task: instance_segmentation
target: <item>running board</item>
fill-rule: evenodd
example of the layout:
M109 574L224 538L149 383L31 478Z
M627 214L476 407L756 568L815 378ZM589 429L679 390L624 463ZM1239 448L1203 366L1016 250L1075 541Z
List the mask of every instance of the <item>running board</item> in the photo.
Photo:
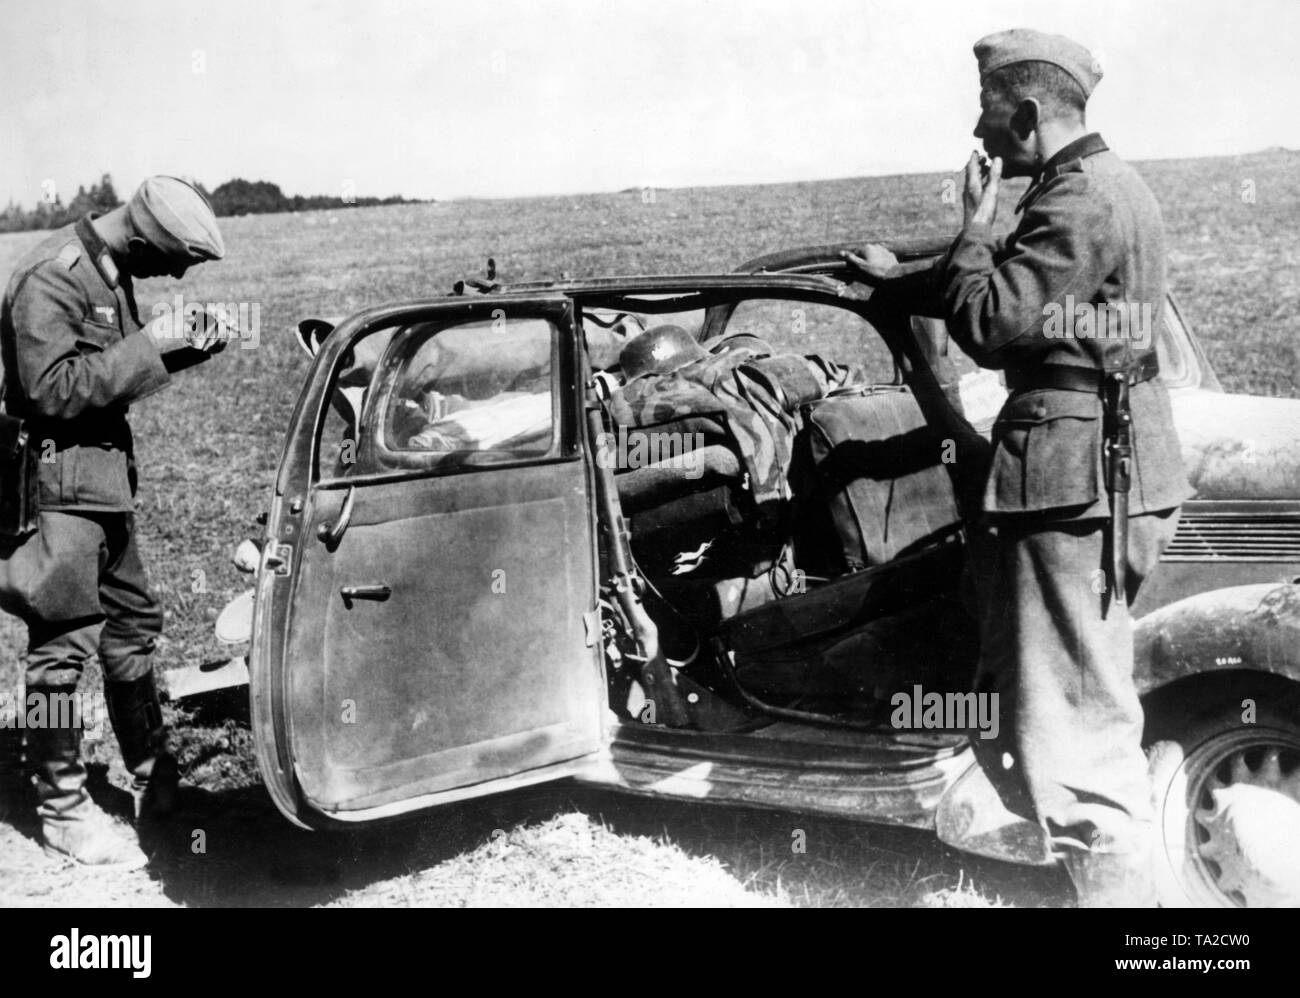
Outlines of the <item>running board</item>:
M875 823L933 829L935 812L946 791L971 764L971 753L964 740L929 746L906 744L887 734L814 731L796 725L776 725L747 734L716 734L631 723L616 726L607 756L595 760L576 777L581 781L639 794L789 811Z

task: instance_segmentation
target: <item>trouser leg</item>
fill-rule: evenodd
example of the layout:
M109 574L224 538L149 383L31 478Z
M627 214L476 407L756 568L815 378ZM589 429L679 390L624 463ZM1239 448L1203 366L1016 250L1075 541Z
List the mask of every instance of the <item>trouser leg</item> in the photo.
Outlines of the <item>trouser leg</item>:
M980 638L980 656L973 690L984 697L997 693L999 718L998 736L994 738L979 737L973 732L970 742L975 757L1007 809L1012 813L1031 822L1038 822L1034 807L1022 776L1015 767L1015 742L1016 688L1009 680L1015 663L1002 644L1012 625L1011 612L1012 606L1002 593L999 575L999 532L995 524L985 519L972 527L968 534L968 560L963 579L963 602L977 621Z
M26 745L29 763L34 771L38 814L47 851L89 866L104 868L134 868L148 861L127 829L113 821L94 804L86 790L86 769L81 758L82 727L92 719L77 689L86 664L99 646L104 622L98 596L98 578L108 557L105 519L43 512L37 542L25 552L27 578L46 583L31 585L24 609L30 639L25 666ZM48 584L55 580L62 584L55 589Z
M1106 521L1016 522L1003 518L997 523L981 571L977 571L982 652L977 688L999 693L1003 717L1000 738L975 750L1009 809L1042 822L1077 886L1081 905L1146 904L1153 901L1150 883L1151 801L1142 737L1143 716L1133 679L1132 627L1127 605L1111 605L1101 571ZM1133 598L1172 532L1175 517L1166 513L1131 517L1129 598Z
M161 608L151 589L137 546L133 515L125 514L107 527L106 534L106 551L99 578L98 597L105 619L98 649L107 683L125 683L137 680L152 672L152 655L162 630L163 617Z
M162 610L153 594L137 548L133 517L127 516L114 523L108 531L107 557L100 574L99 596L106 618L99 644L99 655L104 668L106 703L126 769L133 775L138 806L159 814L172 809L178 776L175 762L167 747L167 737L151 657L162 628Z

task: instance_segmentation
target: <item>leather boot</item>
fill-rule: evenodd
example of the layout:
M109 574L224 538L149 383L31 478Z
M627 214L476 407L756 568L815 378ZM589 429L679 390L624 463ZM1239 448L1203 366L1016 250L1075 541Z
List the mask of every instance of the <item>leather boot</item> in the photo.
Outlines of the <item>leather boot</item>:
M167 732L164 724L160 699L154 675L152 671L133 681L105 683L105 688L108 711L121 751L125 767L132 776L137 818L159 818L171 813L175 806L178 788L179 772L175 758L167 749Z
M50 687L28 692L46 699L44 717L49 723L27 729L27 743L30 760L35 769L37 798L42 837L47 854L70 859L96 869L138 869L148 862L129 827L110 818L91 799L85 788L87 773L80 757L82 729L76 725L59 725L55 697L75 696L75 687Z
M4 726L0 726L0 820L12 824L29 815L30 804L23 756L23 729L19 727L15 716L11 725L8 718L0 719Z
M1064 864L1074 884L1079 908L1157 908L1157 899L1150 850L1143 849L1123 852L1099 852L1083 850L1070 850L1064 857Z

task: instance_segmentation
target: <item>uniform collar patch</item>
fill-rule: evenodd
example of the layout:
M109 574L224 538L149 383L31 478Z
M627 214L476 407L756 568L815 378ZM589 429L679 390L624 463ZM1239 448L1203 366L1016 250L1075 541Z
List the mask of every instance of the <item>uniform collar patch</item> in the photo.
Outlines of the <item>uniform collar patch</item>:
M1015 207L1015 213L1019 213L1041 190L1047 184L1061 174L1077 170L1081 160L1097 153L1107 151L1108 147L1100 135L1094 132L1085 135L1069 143L1054 154L1044 165L1038 176L1035 177Z
M109 251L105 249L96 260L98 268L108 284L110 288L115 288L120 283L120 275L117 267Z
M109 289L114 289L120 284L120 273L112 257L111 252L90 223L96 214L90 212L76 223L75 231Z

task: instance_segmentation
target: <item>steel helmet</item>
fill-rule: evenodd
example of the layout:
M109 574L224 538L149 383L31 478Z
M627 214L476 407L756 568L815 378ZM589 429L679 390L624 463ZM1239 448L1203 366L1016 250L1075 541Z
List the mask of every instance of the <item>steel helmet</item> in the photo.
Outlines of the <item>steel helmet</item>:
M666 374L709 355L682 327L666 324L649 329L628 342L623 348L619 356L620 366L626 380L630 381L648 374Z

